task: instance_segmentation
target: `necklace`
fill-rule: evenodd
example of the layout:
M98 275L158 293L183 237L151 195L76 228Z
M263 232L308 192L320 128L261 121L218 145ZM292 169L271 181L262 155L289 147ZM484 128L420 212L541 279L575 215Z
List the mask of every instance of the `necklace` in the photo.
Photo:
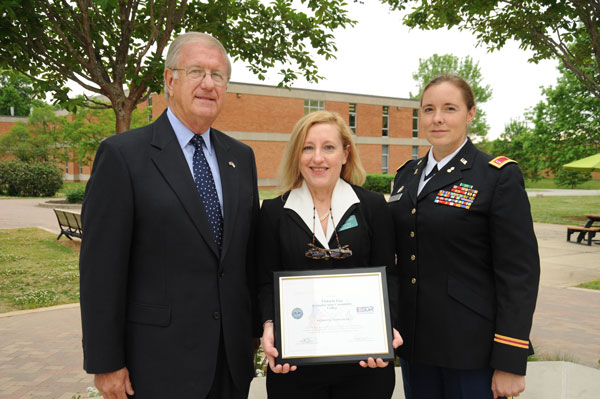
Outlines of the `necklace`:
M331 207L328 212L327 212L321 217L319 217L319 220L322 222L327 219L327 218L331 213Z

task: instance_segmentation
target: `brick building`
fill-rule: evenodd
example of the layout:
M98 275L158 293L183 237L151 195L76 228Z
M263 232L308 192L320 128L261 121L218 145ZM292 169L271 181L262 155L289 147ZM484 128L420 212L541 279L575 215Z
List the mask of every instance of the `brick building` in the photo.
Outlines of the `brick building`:
M303 89L288 89L271 86L229 82L224 108L213 126L252 147L256 155L259 185L263 187L276 185L277 169L291 132L296 122L306 113L322 109L339 113L356 133L355 137L360 157L368 173L394 173L398 165L409 159L424 155L430 144L419 135L418 122L418 100ZM151 101L153 118L157 118L167 106L164 95L152 95Z

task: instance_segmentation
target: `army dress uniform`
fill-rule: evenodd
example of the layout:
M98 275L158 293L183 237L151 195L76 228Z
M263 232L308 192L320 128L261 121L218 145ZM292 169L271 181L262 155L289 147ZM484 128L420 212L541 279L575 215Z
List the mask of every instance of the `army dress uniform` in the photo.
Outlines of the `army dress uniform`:
M405 343L397 350L400 357L410 362L459 370L496 369L525 376L527 355L533 353L529 338L539 281L539 254L523 179L517 163L505 157L495 158L478 150L468 139L459 152L426 183L421 192L417 194L420 177L427 161L427 157L408 162L398 169L389 203L395 227L397 260L400 277L399 287L400 297L398 329Z

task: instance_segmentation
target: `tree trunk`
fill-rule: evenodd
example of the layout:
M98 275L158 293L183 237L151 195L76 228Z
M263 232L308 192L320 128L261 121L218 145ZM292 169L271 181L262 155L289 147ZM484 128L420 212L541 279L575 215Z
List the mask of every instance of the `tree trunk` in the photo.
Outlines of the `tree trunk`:
M118 134L130 130L132 116L133 108L125 107L121 107L123 108L117 110L115 106L114 110L116 118L116 134Z

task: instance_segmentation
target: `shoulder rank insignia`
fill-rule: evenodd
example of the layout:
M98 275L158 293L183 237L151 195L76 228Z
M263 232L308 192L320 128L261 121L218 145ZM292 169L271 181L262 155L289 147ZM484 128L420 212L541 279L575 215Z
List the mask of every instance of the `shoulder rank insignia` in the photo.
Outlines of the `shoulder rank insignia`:
M400 171L410 160L411 162L411 159L407 159L406 161L399 166L396 170L396 172Z
M503 156L500 156L495 158L490 161L489 162L490 165L494 166L499 169L506 165L506 164L513 163L518 163L518 162L507 157Z

